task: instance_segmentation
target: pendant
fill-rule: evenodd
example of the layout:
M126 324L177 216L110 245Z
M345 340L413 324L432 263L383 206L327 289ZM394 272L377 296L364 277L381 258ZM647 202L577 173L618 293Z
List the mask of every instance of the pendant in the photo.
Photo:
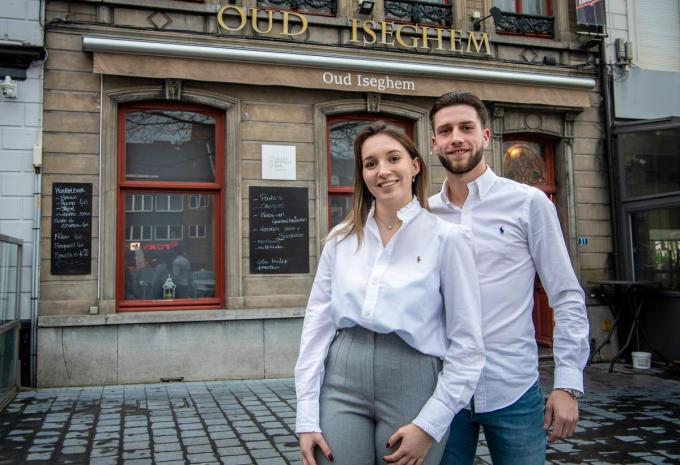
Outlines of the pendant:
M393 228L393 226L391 225L387 225L387 229L390 230L394 229Z

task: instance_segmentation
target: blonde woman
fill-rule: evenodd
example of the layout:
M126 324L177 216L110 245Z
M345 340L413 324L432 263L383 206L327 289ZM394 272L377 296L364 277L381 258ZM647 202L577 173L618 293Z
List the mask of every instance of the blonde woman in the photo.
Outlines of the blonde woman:
M400 130L377 121L360 132L355 141L355 172L353 210L344 222L331 231L320 258L303 325L300 352L295 371L298 410L296 424L303 464L369 465L386 461L402 465L439 464L450 424L455 413L469 403L484 363L480 319L480 301L472 242L466 228L442 221L427 211L427 168L413 142Z

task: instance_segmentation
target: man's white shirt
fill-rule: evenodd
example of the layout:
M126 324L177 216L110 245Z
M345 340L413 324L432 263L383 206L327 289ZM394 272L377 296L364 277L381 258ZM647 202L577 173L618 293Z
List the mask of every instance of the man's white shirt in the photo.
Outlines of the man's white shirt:
M509 406L519 399L538 379L538 353L532 316L535 275L537 271L554 312L555 329L553 338L555 365L554 388L571 388L583 392L583 370L589 354L589 328L582 289L575 275L565 244L555 208L549 198L541 190L495 175L488 166L483 175L468 184L469 193L462 209L448 201L446 180L440 192L429 199L431 211L444 220L470 227L475 248L482 307L482 327L486 357L486 362L474 395L475 412L489 412ZM455 280L458 275L454 274L449 279Z
M369 214L362 245L358 249L356 234L341 240L336 235L324 245L306 312L302 333L300 352L295 371L297 402L296 433L321 431L319 423L319 395L324 375L324 361L337 330L358 325L378 333L396 333L408 344L422 353L444 359L443 368L434 392L413 422L439 442L444 436L455 414L469 403L484 362L481 327L480 297L475 268L472 240L467 229L441 220L422 208L416 199L397 212L402 225L384 248L372 210ZM460 279L449 279L457 274Z

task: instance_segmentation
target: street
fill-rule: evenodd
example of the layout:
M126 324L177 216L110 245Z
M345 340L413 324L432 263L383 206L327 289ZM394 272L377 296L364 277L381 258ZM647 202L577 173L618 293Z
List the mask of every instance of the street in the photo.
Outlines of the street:
M295 414L294 386L292 379L283 379L60 388L23 391L0 415L0 465L31 464L148 465L154 464L299 465L296 437L293 433ZM634 370L628 365L617 364L614 373L607 373L608 364L597 364L586 369L586 395L580 402L581 421L575 437L549 446L546 464L680 464L680 374L661 368ZM543 364L541 372L544 389L550 385L553 367ZM478 450L478 464L491 464L488 452L482 441Z

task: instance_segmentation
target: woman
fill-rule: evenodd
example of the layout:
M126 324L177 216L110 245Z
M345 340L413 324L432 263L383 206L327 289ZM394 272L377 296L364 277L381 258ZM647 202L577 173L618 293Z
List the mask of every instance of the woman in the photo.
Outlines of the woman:
M320 259L303 326L300 351L295 371L297 398L297 426L303 465L332 462L343 465L367 465L387 461L406 465L439 464L452 416L470 401L484 362L480 324L480 301L471 239L466 229L439 219L426 210L428 177L426 166L412 141L401 131L377 121L359 133L354 143L355 169L353 209L344 222L331 231Z

